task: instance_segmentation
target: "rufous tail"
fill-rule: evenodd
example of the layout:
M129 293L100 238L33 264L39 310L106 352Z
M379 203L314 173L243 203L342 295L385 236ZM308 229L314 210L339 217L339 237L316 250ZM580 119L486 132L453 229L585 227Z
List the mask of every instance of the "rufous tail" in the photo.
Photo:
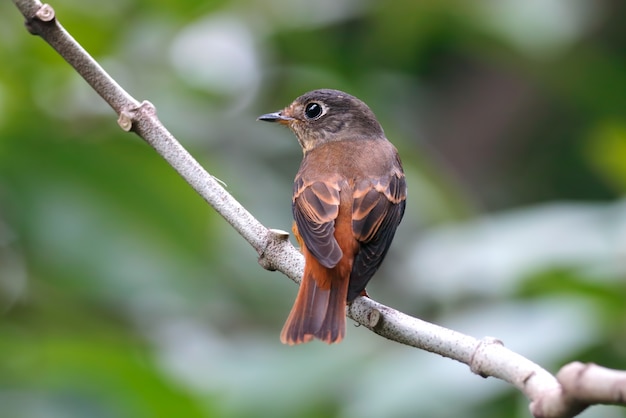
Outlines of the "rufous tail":
M282 330L280 338L282 343L292 345L308 342L315 338L330 344L339 342L344 338L346 321L345 312L348 284L347 278L342 279L338 273L338 269L327 269L320 266L312 269L307 266L294 304L287 320ZM325 277L315 277L315 275L325 275Z

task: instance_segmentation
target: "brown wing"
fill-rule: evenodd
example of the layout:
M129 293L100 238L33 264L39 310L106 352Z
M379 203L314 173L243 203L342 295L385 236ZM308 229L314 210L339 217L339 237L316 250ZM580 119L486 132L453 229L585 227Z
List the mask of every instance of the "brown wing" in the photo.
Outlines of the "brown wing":
M339 210L340 197L339 193L340 187L336 182L317 181L310 183L305 183L301 177L297 177L294 186L294 192L292 206L293 215L300 235L309 252L325 267L330 268L335 267L342 257L343 253L334 237L334 222L337 217Z
M406 184L404 175L399 169L398 172L384 178L364 180L355 185L353 205L352 226L355 237L361 244L359 252L355 258L350 280L348 295L348 301L352 301L364 290L368 282L379 267L385 257L396 230L404 214L406 194Z

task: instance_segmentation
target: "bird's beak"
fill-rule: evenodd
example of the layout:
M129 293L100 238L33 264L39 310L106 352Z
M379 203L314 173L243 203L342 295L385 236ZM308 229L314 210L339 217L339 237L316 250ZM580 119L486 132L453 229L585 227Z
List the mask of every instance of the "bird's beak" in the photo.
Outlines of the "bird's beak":
M282 113L282 111L277 111L279 112L270 113L259 116L257 119L258 120L270 122L277 122L281 124L287 124L291 121L295 119L294 118L287 116Z

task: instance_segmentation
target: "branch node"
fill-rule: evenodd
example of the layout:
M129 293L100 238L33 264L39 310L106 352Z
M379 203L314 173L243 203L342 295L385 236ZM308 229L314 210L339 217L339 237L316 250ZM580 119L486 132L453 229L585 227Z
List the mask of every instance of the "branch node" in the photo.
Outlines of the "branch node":
M381 321L382 317L382 313L377 309L372 309L370 313L368 318L369 322L368 326L371 328L375 328Z
M138 119L143 115L152 116L156 115L156 108L150 101L144 101L137 106L127 107L121 110L117 121L119 126L126 132L130 132L133 128Z
M496 338L487 336L481 339L475 349L471 357L469 365L472 372L484 378L488 378L490 374L483 371L484 363L483 353L489 346L493 345L497 345L504 346L503 342Z
M29 32L34 35L40 35L41 31L37 21L47 23L52 22L55 18L55 12L53 8L48 4L42 4L32 16L27 16L25 24L26 27Z
M268 232L266 240L266 244L264 248L260 253L258 260L258 263L265 269L269 271L275 271L279 268L275 264L273 260L266 256L268 254L273 254L272 248L284 244L284 242L288 241L289 233L283 230L277 229L268 229Z
M123 109L120 113L117 122L121 129L127 132L130 132L132 128L133 124L134 112L127 109Z
M43 22L49 22L55 19L55 12L53 8L48 4L42 4L42 6L36 11L35 15L36 18Z

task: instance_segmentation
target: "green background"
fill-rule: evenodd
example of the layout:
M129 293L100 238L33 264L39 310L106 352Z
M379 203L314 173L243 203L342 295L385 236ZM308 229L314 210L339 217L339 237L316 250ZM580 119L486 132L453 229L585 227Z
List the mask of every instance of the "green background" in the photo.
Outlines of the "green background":
M386 262L369 287L372 297L399 310L476 337L492 336L554 373L569 360L592 361L608 367L626 369L626 48L625 3L617 1L555 0L521 2L512 0L359 2L355 0L179 1L116 0L107 2L59 0L52 3L62 24L134 98L152 101L166 126L209 172L227 184L228 190L268 228L291 229L291 183L302 153L289 130L255 121L257 115L281 109L304 91L324 87L345 90L368 102L402 156L409 186L408 210ZM298 288L285 277L258 267L255 253L145 142L118 129L115 114L46 43L25 31L22 17L11 2L0 3L0 416L13 418L88 417L529 417L526 398L505 383L473 375L465 365L385 340L349 322L346 340L339 345L282 346L277 338ZM592 407L582 417L626 417L624 408Z

